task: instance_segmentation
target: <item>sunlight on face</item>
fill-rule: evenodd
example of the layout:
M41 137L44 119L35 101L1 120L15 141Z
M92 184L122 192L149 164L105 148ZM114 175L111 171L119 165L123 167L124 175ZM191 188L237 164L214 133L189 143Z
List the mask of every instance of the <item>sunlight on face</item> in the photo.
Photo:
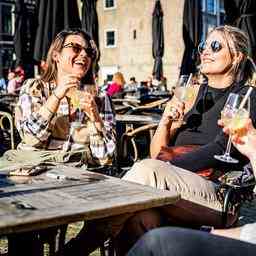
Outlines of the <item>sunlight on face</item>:
M84 49L80 50L82 51L78 53L76 53L72 47L66 47L68 48L63 48L59 54L58 59L58 72L64 73L67 74L74 74L81 78L85 75L89 68L91 64L91 58L87 56L87 55ZM70 43L74 43L86 48L87 44L83 37L79 35L69 35L65 40L64 45L68 45Z
M225 74L229 71L232 66L232 59L229 47L228 48L227 42L224 36L220 32L216 31L214 31L207 37L206 44L207 45L205 50L204 50L200 56L201 62L201 72L206 75L218 75ZM218 52L213 52L211 48L211 43L215 41L217 41L221 44L221 48Z

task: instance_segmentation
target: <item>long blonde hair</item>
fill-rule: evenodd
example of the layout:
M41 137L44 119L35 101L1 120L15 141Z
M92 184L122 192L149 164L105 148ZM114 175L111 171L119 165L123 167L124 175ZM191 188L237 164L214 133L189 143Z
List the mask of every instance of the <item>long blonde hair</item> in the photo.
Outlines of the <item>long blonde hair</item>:
M255 71L251 61L252 61L250 57L249 57L251 50L248 37L247 34L240 29L236 27L226 25L224 26L219 26L213 29L208 35L209 35L214 32L217 32L221 34L226 41L231 57L232 58L240 52L241 54L242 52L242 57L240 61L233 65L230 71L231 72L232 72L237 82L242 81L246 81L251 79L253 74Z
M123 74L120 72L116 72L113 76L113 77L112 81L122 86L123 87L125 83L125 80Z

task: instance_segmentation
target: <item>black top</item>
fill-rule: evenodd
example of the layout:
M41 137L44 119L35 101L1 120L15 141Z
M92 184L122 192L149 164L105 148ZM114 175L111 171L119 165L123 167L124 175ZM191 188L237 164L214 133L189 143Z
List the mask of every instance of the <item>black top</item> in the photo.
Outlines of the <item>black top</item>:
M203 170L209 168L218 168L226 170L234 169L240 169L248 160L232 146L230 154L239 160L239 164L228 164L215 159L214 154L223 154L227 144L227 136L222 132L222 128L217 124L217 120L220 119L220 114L228 97L231 92L244 95L250 87L239 84L234 84L227 88L223 89L218 89L210 87L204 83L201 87L194 105L190 111L185 115L186 125L182 126L177 132L174 142L174 146L183 145L200 145L200 147L192 152L177 157L171 161L172 164L188 170L195 171ZM254 124L256 121L256 92L254 89L250 96L250 115Z

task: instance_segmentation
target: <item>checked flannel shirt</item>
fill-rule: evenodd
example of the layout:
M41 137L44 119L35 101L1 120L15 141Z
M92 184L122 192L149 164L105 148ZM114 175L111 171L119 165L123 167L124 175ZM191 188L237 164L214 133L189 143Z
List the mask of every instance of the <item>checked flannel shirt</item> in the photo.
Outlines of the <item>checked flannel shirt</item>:
M15 111L15 123L22 140L18 147L20 149L43 149L56 150L63 149L65 143L70 144L68 148L76 148L77 144L87 146L89 148L91 156L95 161L97 165L112 161L116 147L115 118L111 102L109 96L98 97L96 103L98 107L100 115L104 124L103 132L99 132L91 121L84 115L82 123L84 124L82 136L80 142L68 140L70 128L71 117L74 110L68 97L64 97L61 101L57 111L55 114L51 113L44 105L48 98L51 94L56 85L52 83L46 83L39 79L29 79L24 82L20 92L20 96ZM43 117L48 116L48 118ZM44 115L42 116L43 111Z

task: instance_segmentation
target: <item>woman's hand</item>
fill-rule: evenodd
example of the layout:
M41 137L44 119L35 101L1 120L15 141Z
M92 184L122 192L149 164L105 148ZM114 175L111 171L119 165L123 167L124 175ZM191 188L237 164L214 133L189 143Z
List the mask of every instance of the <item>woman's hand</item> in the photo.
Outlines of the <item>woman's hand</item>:
M83 92L82 95L82 97L80 99L80 104L81 108L86 114L92 122L100 122L101 120L98 109L97 105L95 101L94 96L87 92Z
M235 147L244 155L248 157L251 161L255 157L256 143L256 129L253 127L252 122L250 118L248 118L243 128L243 132L239 134L240 133L235 133L232 137L232 142ZM227 134L230 134L230 130L228 126L224 126L226 127L223 127L223 132ZM218 123L221 126L225 125L224 124L222 120L219 120Z
M173 97L167 104L164 111L161 122L166 125L171 125L173 121L176 121L179 120L181 124L184 116L185 105L184 102L179 101L174 95Z
M69 90L72 88L78 88L78 87L80 83L80 78L74 75L70 74L68 75L64 75L60 78L58 79L56 88L55 88L54 92L56 96L60 99L64 98L67 94L68 97Z

